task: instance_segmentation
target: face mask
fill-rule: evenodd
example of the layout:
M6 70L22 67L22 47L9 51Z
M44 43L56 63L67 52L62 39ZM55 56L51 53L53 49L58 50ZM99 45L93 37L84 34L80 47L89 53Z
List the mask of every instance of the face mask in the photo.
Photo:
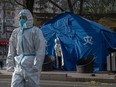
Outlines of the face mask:
M26 22L26 20L24 19L20 19L19 23L20 21L20 26L23 26Z

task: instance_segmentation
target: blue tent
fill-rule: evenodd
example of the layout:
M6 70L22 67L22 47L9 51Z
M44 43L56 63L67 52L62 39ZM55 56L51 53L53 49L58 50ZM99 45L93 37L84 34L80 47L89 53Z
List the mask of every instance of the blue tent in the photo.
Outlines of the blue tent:
M47 42L46 54L54 55L54 40L56 37L57 36L59 37L63 53L64 59L64 64L63 69L66 70L71 71L75 71L76 69L76 61L85 56L92 55L93 55L95 59L94 66L94 71L99 71L104 70L104 66L106 62L106 57L108 54L108 48L115 48L116 46L116 33L112 31L104 26L101 25L97 23L82 17L69 12L65 12L58 15L46 23L44 24L40 27L47 41Z

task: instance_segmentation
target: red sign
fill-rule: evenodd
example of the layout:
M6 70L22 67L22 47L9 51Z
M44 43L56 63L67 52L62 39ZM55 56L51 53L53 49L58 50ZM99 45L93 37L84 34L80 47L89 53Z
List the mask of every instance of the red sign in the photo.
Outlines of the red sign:
M4 45L9 44L9 41L7 40L0 40L0 45Z

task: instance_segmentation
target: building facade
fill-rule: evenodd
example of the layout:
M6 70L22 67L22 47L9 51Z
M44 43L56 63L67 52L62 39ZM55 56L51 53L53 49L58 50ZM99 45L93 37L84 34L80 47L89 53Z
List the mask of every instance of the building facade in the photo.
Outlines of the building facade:
M15 16L17 15L19 11L22 7L21 7L14 3L14 4L7 1L8 2L0 2L0 60L3 58L7 58L5 56L7 55L8 47L9 39L14 28L18 26L14 25L16 24L16 20L17 20Z

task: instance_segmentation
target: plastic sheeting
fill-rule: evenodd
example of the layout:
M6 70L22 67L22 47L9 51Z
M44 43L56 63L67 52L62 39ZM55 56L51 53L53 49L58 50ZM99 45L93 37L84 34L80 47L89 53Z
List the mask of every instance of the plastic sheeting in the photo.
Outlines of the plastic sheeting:
M59 37L63 53L64 60L64 64L63 69L66 70L71 71L75 71L76 69L76 61L85 56L92 55L93 55L95 59L94 66L94 71L99 71L104 70L105 65L106 61L106 57L108 54L108 48L112 48L116 47L116 33L105 27L97 23L82 17L78 15L72 14L74 13L65 12L58 15L43 25L41 26L41 30L42 30L45 37L47 41L47 43L46 54L53 55L54 55L54 40L56 37L57 36Z

